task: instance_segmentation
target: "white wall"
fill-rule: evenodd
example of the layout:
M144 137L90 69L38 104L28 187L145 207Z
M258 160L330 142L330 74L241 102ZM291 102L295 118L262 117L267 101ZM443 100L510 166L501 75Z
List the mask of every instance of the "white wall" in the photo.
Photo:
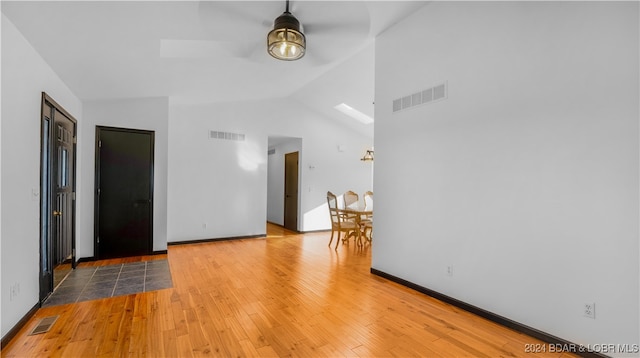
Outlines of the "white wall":
M274 154L268 155L267 186L267 221L280 225L284 225L284 196L285 164L285 154L295 152L299 152L299 160L303 156L302 149L302 140L298 138L292 138L275 145L269 145L269 149L275 150ZM303 168L299 168L299 175L301 173ZM298 224L300 224L300 218L298 218Z
M376 241L373 247L372 267L576 343L639 343L639 158L639 46L638 3L574 2L433 2L379 37L376 43ZM392 100L435 85L448 80L449 92L446 100L392 114ZM596 320L583 317L583 304L596 302ZM446 276L447 265L454 265L453 277Z
M301 196L299 230L306 231L330 228L326 208L326 190L342 192L348 189L367 191L370 181L370 170L359 159L367 148L371 146L371 140L336 124L292 100L264 101L191 105L170 105L169 209L168 222L169 242L266 234L267 196L268 137L273 135L302 138L302 151L300 161ZM247 139L243 142L207 138L210 130L245 134ZM343 153L336 150L339 144L345 146Z
M84 139L78 149L85 154L82 159L82 170L80 174L85 184L80 193L80 203L83 209L78 211L78 221L82 224L77 239L77 258L94 256L94 219L95 163L95 136L96 126L104 126L155 131L154 166L153 251L167 250L167 188L168 154L168 98L157 97L151 98L92 101L85 101L83 118L84 122L83 130L79 135Z
M1 274L0 294L1 298L1 333L3 337L39 300L39 220L41 93L45 92L77 119L79 131L83 126L82 103L45 62L8 19L3 14L1 31L2 58L1 77L2 97L1 122L2 128L1 189L2 193ZM10 286L19 284L19 294L15 299L10 299ZM84 156L78 151L78 168L81 168L80 158ZM76 184L81 187L81 179Z

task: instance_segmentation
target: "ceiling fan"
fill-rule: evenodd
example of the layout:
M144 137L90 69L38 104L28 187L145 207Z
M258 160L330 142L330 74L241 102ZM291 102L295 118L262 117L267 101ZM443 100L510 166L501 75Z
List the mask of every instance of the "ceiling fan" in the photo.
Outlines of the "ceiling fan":
M163 40L166 50L162 56L186 58L192 57L211 58L222 56L230 56L258 63L267 63L275 58L285 60L292 60L313 65L324 65L337 60L344 53L352 50L363 42L369 34L370 16L365 2L357 1L298 1L285 3L281 1L200 1L198 8L198 16L203 40Z

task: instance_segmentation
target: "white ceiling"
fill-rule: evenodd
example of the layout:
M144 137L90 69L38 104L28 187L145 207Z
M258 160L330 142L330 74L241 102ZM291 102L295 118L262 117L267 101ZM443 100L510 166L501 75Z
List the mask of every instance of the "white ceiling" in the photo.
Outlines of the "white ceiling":
M219 102L290 97L331 118L347 123L354 128L372 135L372 125L355 124L332 107L344 102L373 117L374 50L373 41L376 35L425 4L418 1L291 1L291 11L301 22L307 38L307 53L300 61L288 62L275 60L266 53L266 36L274 19L284 11L285 3L276 1L1 1L2 11L14 24L74 93L83 100L168 96L174 103Z

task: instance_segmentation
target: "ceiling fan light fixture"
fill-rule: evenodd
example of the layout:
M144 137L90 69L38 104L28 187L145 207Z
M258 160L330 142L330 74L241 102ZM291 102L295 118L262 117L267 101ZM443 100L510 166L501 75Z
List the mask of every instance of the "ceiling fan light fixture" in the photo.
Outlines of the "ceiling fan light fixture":
M304 56L306 47L306 40L305 36L300 30L300 23L288 10L288 1L287 3L287 10L274 21L274 28L269 33L267 39L268 51L271 56L277 59L282 60L291 61L299 59Z

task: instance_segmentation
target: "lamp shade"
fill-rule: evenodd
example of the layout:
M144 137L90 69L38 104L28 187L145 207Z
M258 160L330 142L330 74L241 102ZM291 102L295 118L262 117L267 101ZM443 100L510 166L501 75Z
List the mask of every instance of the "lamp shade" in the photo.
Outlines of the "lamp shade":
M271 56L277 59L282 60L291 61L299 59L304 56L306 47L306 40L305 36L300 30L300 23L290 12L286 11L274 21L274 29L269 32L267 39L268 51Z

